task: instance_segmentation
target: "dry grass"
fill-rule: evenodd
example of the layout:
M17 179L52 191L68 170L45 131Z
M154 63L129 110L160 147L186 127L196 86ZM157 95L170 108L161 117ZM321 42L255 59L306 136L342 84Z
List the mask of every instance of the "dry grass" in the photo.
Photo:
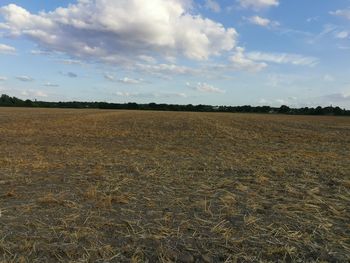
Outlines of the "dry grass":
M10 109L1 108L0 116L0 262L237 262L349 262L350 255L350 118L228 114L182 113L81 110Z

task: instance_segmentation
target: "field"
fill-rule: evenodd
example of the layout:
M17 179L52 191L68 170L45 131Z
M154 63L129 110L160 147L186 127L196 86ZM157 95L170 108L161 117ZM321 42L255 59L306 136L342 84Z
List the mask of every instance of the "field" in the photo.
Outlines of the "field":
M350 118L270 115L84 110L28 109L0 108L0 262L269 262L348 262L350 258Z

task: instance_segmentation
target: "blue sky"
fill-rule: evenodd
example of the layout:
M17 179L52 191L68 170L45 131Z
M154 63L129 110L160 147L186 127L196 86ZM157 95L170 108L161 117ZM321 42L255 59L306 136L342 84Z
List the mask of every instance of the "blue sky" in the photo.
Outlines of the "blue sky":
M51 101L68 100L123 102L156 102L188 104L239 105L245 104L278 106L285 104L295 107L323 105L336 105L350 109L350 0L220 0L203 0L199 1L183 0L135 0L23 1L2 0L0 4L0 92L19 97Z

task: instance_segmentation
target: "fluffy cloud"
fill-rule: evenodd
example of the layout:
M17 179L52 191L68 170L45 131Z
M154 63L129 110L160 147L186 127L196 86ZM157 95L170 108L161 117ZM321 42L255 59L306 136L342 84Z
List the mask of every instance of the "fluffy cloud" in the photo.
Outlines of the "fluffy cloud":
M279 26L279 23L276 21L272 21L269 19L258 16L254 16L247 18L247 21L252 24L264 27L274 27Z
M270 25L271 21L269 19L260 17L261 16L254 16L249 18L248 17L248 21L253 24L265 27L269 25Z
M186 85L187 87L200 92L211 93L225 93L225 91L215 87L209 84L205 83L198 82L198 83L194 85L187 82Z
M62 52L76 58L89 59L121 64L133 61L140 56L151 56L154 54L165 57L170 56L183 56L190 59L199 60L206 60L211 56L215 56L235 48L237 35L234 28L226 28L221 24L198 15L192 15L189 0L123 0L119 1L111 0L78 0L76 4L72 4L65 8L61 7L51 12L41 12L37 14L32 14L23 8L14 4L1 7L0 12L6 22L2 24L12 36L25 36L33 41L45 50L51 51Z
M0 54L14 54L16 51L17 50L13 47L8 45L2 44L0 44Z
M248 60L249 59L250 59L254 61L258 61L269 62L280 64L288 64L304 66L313 66L317 64L319 62L317 58L304 56L296 54L280 53L275 53L255 52L251 52L247 53Z
M349 37L350 33L347 31L342 31L335 33L335 37L339 39L345 39Z
M239 4L243 7L246 8L252 8L256 10L257 10L270 7L278 6L279 4L279 0L238 0Z
M0 81L6 81L8 79L6 77L0 76Z
M230 57L229 58L230 63L231 63L230 67L236 70L246 70L252 72L257 72L267 67L267 64L264 62L257 62L249 58L245 55L245 49L241 47L237 47L235 53Z
M125 77L124 78L118 79L118 82L125 84L139 84L143 82L143 80L141 79L136 79Z
M31 77L27 76L17 76L16 79L21 81L24 82L30 82L35 80Z
M330 12L331 16L332 15L343 17L350 20L350 9L341 9L334 11Z

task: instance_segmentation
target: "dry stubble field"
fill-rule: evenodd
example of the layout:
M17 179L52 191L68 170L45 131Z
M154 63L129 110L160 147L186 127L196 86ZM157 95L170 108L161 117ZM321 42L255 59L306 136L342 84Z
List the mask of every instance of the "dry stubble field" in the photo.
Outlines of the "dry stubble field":
M241 262L349 262L350 256L350 118L298 116L122 111L31 109L13 109L1 108L0 114L0 262Z

